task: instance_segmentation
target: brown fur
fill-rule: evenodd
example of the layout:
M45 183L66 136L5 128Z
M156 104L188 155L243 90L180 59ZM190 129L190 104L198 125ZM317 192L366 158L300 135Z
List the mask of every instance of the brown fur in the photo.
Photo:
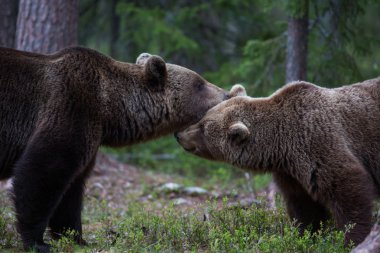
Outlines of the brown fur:
M227 162L241 168L262 172L271 172L284 197L290 217L297 219L300 224L301 231L310 224L316 230L321 222L332 216L340 230L350 223L355 223L354 228L346 235L347 243L350 239L357 244L365 238L371 227L372 202L378 194L380 181L380 77L360 83L333 89L322 88L306 82L296 82L287 85L267 98L236 97L223 102L211 109L201 121L178 134L178 140L185 149L197 155L210 159Z
M166 64L160 57L143 54L139 57L136 64L118 62L93 50L82 48L69 48L52 55L44 55L24 52L0 47L0 180L14 176L14 199L18 224L18 228L26 248L33 247L42 252L48 250L48 246L43 243L42 235L48 225L51 229L54 238L67 229L74 229L78 233L77 242L82 243L81 234L82 228L80 218L83 188L86 177L92 169L96 153L100 145L116 146L129 145L148 140L180 130L199 120L207 110L226 98L226 93L221 89L209 83L193 71L173 64Z

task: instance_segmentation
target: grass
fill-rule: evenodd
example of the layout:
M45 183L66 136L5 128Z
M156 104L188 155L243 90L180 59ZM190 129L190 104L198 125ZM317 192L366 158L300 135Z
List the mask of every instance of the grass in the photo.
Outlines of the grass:
M329 226L315 234L306 231L301 237L296 227L288 218L280 204L274 212L258 206L253 206L246 208L239 206L228 206L228 200L224 199L220 207L216 201L211 201L205 204L203 211L182 211L171 205L161 210L152 210L144 204L139 203L130 205L125 213L110 209L105 202L100 202L96 199L87 199L84 213L85 237L89 244L86 248L74 245L71 232L58 241L51 241L54 248L59 252L263 252L348 252L349 248L344 247L344 233L333 229ZM21 246L15 231L10 231L6 227L13 222L13 218L0 216L0 233L1 237L0 251L5 252L16 252L21 251Z
M236 200L249 196L254 191L259 194L271 180L270 175L251 175L227 165L203 160L190 155L180 149L171 137L147 144L143 144L117 151L104 149L125 162L136 164L146 169L135 172L131 188L120 188L124 184L109 183L110 188L104 183L99 187L99 183L86 195L83 213L84 237L90 245L81 248L73 243L73 234L69 231L60 241L51 241L47 232L46 239L59 252L261 252L349 252L350 248L344 248L344 232L334 230L330 224L314 235L307 231L303 235L299 235L297 228L285 213L280 196L276 202L277 206L273 211L265 207L265 196L259 204L236 204ZM15 220L9 198L5 192L0 191L0 252L22 252L22 247L19 236L15 230ZM168 180L188 186L196 185L207 189L210 194L205 197L199 197L196 203L185 208L174 204L179 195L165 194L157 190L162 182ZM107 196L122 191L119 205L112 205L111 200L101 200L102 194L96 191L105 187ZM113 179L123 180L122 174L115 174ZM217 197L210 193L215 191L222 193ZM143 200L148 195L152 197L147 201ZM111 173L101 177L111 177ZM191 201L197 197L188 197Z
M282 209L276 213L268 212L261 208L254 207L246 209L240 208L228 208L226 204L220 210L210 203L208 213L209 219L205 221L204 216L196 213L183 213L176 211L174 207L166 209L159 215L144 211L144 208L139 205L132 206L124 217L114 222L113 226L103 228L103 240L104 249L111 252L139 252L143 251L152 252L267 252L347 252L343 245L344 233L327 230L312 235L307 231L303 236L299 236L298 231L288 219Z

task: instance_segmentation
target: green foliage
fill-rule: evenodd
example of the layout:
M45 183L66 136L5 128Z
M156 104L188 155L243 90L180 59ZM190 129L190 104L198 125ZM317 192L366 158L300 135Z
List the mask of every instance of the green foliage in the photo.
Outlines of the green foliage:
M159 54L168 61L187 66L201 72L205 70L217 70L222 63L231 59L239 59L239 48L244 45L245 41L257 34L259 30L265 30L263 26L254 26L263 20L261 15L252 15L258 12L256 4L241 0L227 1L222 0L206 1L176 1L164 0L157 3L149 1L132 1L118 0L116 14L120 21L119 37L117 41L111 41L109 30L111 30L111 22L114 18L110 13L109 6L102 1L97 2L91 6L88 0L81 0L80 5L81 13L80 28L83 32L80 37L81 43L95 47L107 53L110 44L118 45L119 59L133 62L141 52L147 52ZM102 27L108 27L108 31L103 31ZM96 27L102 28L97 33Z
M80 246L76 245L74 238L76 234L76 232L74 231L69 231L71 230L67 231L66 231L62 237L58 240L52 240L51 243L52 248L54 252L75 252L79 247Z
M307 13L308 13L309 5L309 0L287 0L285 4L286 4L285 8L289 16L295 17L296 18L300 18L304 16L306 12Z
M311 17L313 18L312 29L309 35L309 76L310 80L328 87L334 87L359 81L370 78L376 77L379 73L373 72L365 77L362 73L366 71L361 64L359 57L371 58L371 54L377 48L373 46L379 42L374 40L369 36L362 34L361 31L366 29L370 23L365 23L361 20L365 19L364 13L370 9L364 5L370 1L337 1L333 2L327 1L320 1L312 5ZM364 49L362 45L366 45Z
M173 25L178 22L169 22L172 17L168 17L165 10L158 7L146 8L139 7L133 3L120 3L118 6L118 13L121 18L121 29L125 31L120 38L126 41L130 40L138 52L142 52L148 48L151 53L160 55L166 58L183 49L188 54L194 53L198 48L198 44L193 40L185 35L184 34L181 28ZM178 14L175 18L179 20L184 19L185 16L193 16L194 10L189 10L189 8L185 8L180 10ZM136 26L142 29L135 29Z
M80 0L80 37L81 43L109 53L109 44L116 44L119 52L117 58L132 62L142 52L149 52L161 55L168 61L189 67L205 75L211 81L223 87L229 87L235 83L241 83L246 85L251 95L258 96L268 95L284 84L285 76L287 16L298 16L308 9L309 17L309 33L308 80L328 87L332 87L378 76L379 35L379 16L380 6L378 2L371 0L350 1L346 0L328 0L316 1L298 0L270 1L217 0L207 1L178 1L164 0L156 2L118 0L116 6L116 15L120 23L118 41L111 41L110 34L112 17L109 3L101 1Z
M1 207L0 210L0 251L3 252L12 252L12 249L19 245L18 244L18 236L14 228L13 227L14 221L14 217L11 209L10 206L8 207ZM0 193L0 204L4 205L3 204L1 200L3 200L6 198L5 194L1 194L1 191Z
M203 75L217 83L238 83L243 84L246 88L248 96L261 96L269 94L279 88L279 83L283 83L285 73L283 64L285 57L286 38L283 33L269 38L247 40L243 50L243 55L237 66L236 63L225 63L218 72L208 72Z
M380 16L375 17L373 9L380 10L380 6L372 1L310 1L309 7L309 26L308 53L308 75L307 80L328 87L333 87L351 83L378 76L378 57L373 57L374 51L376 56L380 54L378 36L373 37L380 32L379 27L373 28L373 20L378 20ZM254 37L248 39L242 49L243 54L238 62L232 60L224 63L219 71L204 75L216 83L234 83L239 82L245 84L249 95L256 96L266 96L285 84L286 40L286 15L299 16L308 1L289 0L280 2L270 1L263 3L259 2L263 10L262 15L266 14L266 18L271 23L261 22L267 29Z
M264 188L265 187L271 182L272 178L270 174L258 174L253 177L253 185L255 189L255 190L259 190Z
M352 246L344 247L344 232L335 230L331 223L324 224L321 230L312 235L308 230L301 236L293 222L288 217L280 201L275 210L270 210L257 206L245 207L237 205L229 206L227 197L222 204L212 201L207 203L197 210L184 212L175 206L169 205L157 211L148 204L137 203L129 205L126 211L110 208L105 201L100 201L94 198L87 198L83 214L84 230L84 236L90 245L81 248L75 244L73 238L75 234L71 231L67 231L59 241L47 240L57 252L206 252L327 252L348 252ZM14 218L4 214L3 209L0 217L0 252L22 252L22 246L16 233L6 228L8 224L13 225Z
M217 207L216 203L211 202L205 211L206 216L196 212L184 213L178 210L173 206L161 210L160 216L144 208L141 204L131 205L125 215L115 220L108 220L96 234L96 243L92 244L91 248L114 252L182 252L186 251L195 252L288 252L348 252L350 248L344 248L344 232L333 230L330 226L326 227L314 234L307 231L301 236L291 220L290 221L281 206L275 213L255 206L249 208L235 207L227 207L227 199L222 207Z

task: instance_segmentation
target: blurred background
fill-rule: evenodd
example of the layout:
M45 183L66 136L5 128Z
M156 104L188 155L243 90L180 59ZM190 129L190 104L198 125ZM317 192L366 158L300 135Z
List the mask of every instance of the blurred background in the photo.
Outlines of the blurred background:
M50 53L70 45L80 45L98 50L121 61L134 62L137 56L142 52L160 55L168 62L182 65L196 71L211 82L228 89L235 83L242 83L246 88L250 96L268 96L287 82L294 80L305 80L326 87L334 87L376 77L380 74L380 1L372 0L321 0L317 1L299 0L284 0L280 1L262 0L211 0L199 1L181 0L177 1L169 0L58 0L54 1L42 0L0 0L0 45L31 51ZM115 150L104 148L104 152L112 154L122 161L152 170L183 175L192 178L200 177L228 181L237 174L241 177L240 170L231 170L227 165L206 161L185 153L170 135L152 142Z

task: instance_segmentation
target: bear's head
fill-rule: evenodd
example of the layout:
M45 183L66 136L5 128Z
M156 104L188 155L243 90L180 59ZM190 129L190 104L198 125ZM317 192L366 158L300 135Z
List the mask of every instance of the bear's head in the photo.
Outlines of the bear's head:
M148 87L150 94L156 94L163 99L162 104L166 105L163 115L163 120L160 124L156 126L156 135L162 135L182 130L200 120L210 108L230 97L228 93L222 89L210 83L193 71L177 65L164 63L166 62L158 56L143 53L136 59L136 64L142 66L144 71L145 81Z
M252 121L252 116L257 113L252 105L252 98L245 95L245 91L240 88L230 92L236 96L219 104L209 110L206 114L199 122L176 134L177 142L187 151L201 157L211 160L221 161L229 163L239 167L245 168L249 167L249 160L254 150L255 140L259 132L252 130L257 127L256 123Z

